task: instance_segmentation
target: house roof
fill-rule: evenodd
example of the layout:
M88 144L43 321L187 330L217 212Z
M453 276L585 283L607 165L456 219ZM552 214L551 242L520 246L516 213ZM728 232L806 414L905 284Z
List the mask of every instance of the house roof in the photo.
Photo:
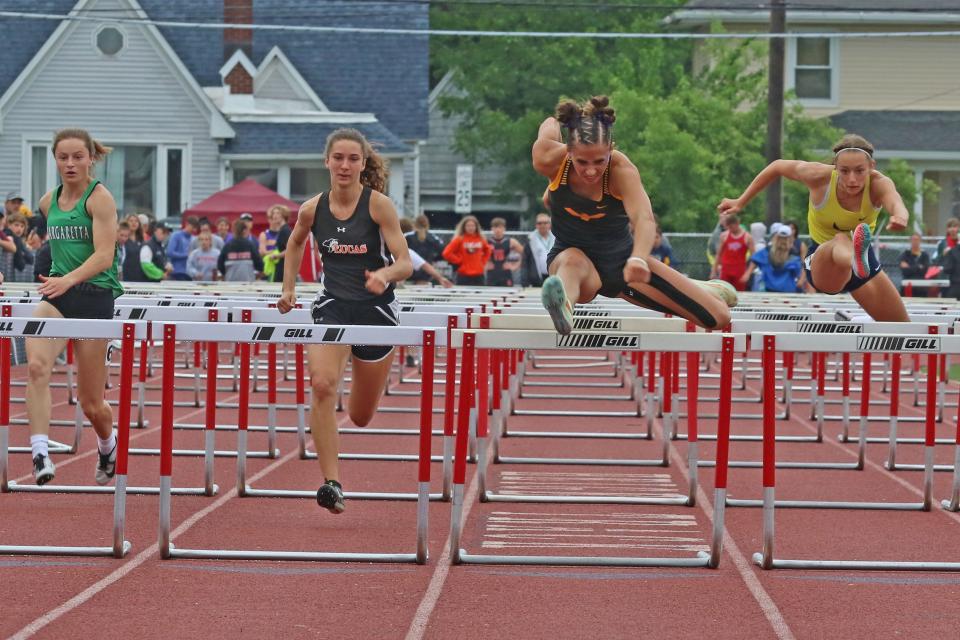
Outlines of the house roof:
M425 139L428 135L427 97L429 92L428 37L350 33L325 33L255 30L251 59L257 65L278 45L327 107L333 111L374 113L378 120L402 139ZM352 2L348 0L253 0L255 24L277 24L428 29L428 4L399 2ZM220 85L219 70L222 64L222 31L160 28L191 72L204 87ZM222 2L198 3L194 0L139 0L146 12L155 19L223 21Z
M426 139L428 135L428 105L429 84L427 36L397 36L378 34L337 33L312 33L256 30L253 37L252 61L258 64L278 45L328 108L333 111L374 113L377 119L401 139ZM354 3L344 0L253 0L255 22L259 24L378 27L426 29L429 25L427 3L385 2ZM223 32L219 30L157 27L200 86L220 86L219 70L223 64ZM4 34L3 63L0 67L0 91L2 95L58 26L58 21L0 17L0 27ZM139 4L153 20L223 22L223 3L188 0L139 0ZM67 14L76 4L76 0L3 0L3 10Z
M237 134L236 138L226 141L222 148L222 152L227 155L270 154L306 154L318 156L322 155L326 138L331 132L340 127L351 127L360 131L381 153L396 154L412 153L413 149L380 122L349 124L327 123L266 123L232 122Z
M785 0L787 22L795 24L888 24L892 26L921 25L942 25L960 21L960 0L925 0L919 4L910 0L850 0L840 3L833 0ZM677 26L705 26L716 20L738 23L769 23L771 0L691 0L664 20L666 24Z
M849 110L830 116L833 126L864 136L874 145L879 156L905 155L897 152L907 151L914 156L925 154L956 154L960 148L960 111L923 111L893 110L881 111Z
M4 93L60 24L56 21L1 17L0 22L0 29L4 33L3 62L0 66L0 96ZM14 12L37 12L65 14L76 4L75 0L3 0L3 10Z
M915 0L849 0L839 3L834 0L785 0L788 11L793 9L859 11L879 12L884 11L909 11L913 12L960 11L960 0L923 0L919 3ZM691 0L684 5L684 9L712 9L721 10L738 9L769 10L771 0Z

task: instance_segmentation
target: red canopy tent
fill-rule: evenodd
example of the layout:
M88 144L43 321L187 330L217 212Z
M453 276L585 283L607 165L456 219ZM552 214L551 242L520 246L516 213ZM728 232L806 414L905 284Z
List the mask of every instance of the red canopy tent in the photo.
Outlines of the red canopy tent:
M183 212L183 216L206 217L213 225L219 217L226 217L232 223L244 213L250 213L253 217L253 232L254 238L269 226L266 213L269 208L278 204L287 206L292 212L287 224L292 227L295 223L300 205L263 185L250 177L236 184L214 194ZM306 281L317 281L319 277L319 257L313 244L312 233L305 251L300 274Z
M232 224L243 213L253 214L253 232L255 236L268 227L267 210L274 205L282 204L290 208L292 214L288 223L293 225L300 205L250 178L248 178L236 184L212 195L183 212L183 216L207 217L214 225L218 217L226 217Z

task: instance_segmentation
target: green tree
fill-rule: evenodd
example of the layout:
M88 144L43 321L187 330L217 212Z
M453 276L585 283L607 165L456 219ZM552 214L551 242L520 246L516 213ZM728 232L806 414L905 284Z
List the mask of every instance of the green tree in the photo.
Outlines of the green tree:
M583 99L592 95L612 94L617 87L630 87L642 95L665 95L684 77L691 50L690 44L656 40L435 37L431 39L431 73L435 83L450 69L454 72L454 81L464 95L441 99L441 109L464 116L456 136L456 148L477 164L496 163L512 168L506 182L499 187L503 194L520 191L530 194L535 208L546 184L530 167L530 150L539 125L562 96ZM591 0L578 7L572 3L526 2L519 4L503 3L496 6L461 3L431 5L431 27L438 29L616 32L646 32L659 30L659 22L684 0L653 0L640 10L632 0L606 0L600 8Z

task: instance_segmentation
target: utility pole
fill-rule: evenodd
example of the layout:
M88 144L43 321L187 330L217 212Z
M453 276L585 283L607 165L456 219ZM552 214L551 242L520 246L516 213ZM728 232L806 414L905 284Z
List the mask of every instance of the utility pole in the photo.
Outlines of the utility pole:
M782 157L785 50L785 39L781 37L774 37L769 40L767 131L766 158L768 164ZM766 188L766 222L768 226L782 218L782 181L778 178ZM784 0L771 0L770 25L770 34L785 34L785 9Z

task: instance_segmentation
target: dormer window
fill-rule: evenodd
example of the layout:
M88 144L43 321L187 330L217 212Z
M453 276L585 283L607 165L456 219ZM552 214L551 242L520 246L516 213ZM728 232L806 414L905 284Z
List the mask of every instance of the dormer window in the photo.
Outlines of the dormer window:
M96 31L95 37L96 47L103 55L110 57L114 56L120 52L124 47L125 43L125 37L124 33L114 26L105 26Z

